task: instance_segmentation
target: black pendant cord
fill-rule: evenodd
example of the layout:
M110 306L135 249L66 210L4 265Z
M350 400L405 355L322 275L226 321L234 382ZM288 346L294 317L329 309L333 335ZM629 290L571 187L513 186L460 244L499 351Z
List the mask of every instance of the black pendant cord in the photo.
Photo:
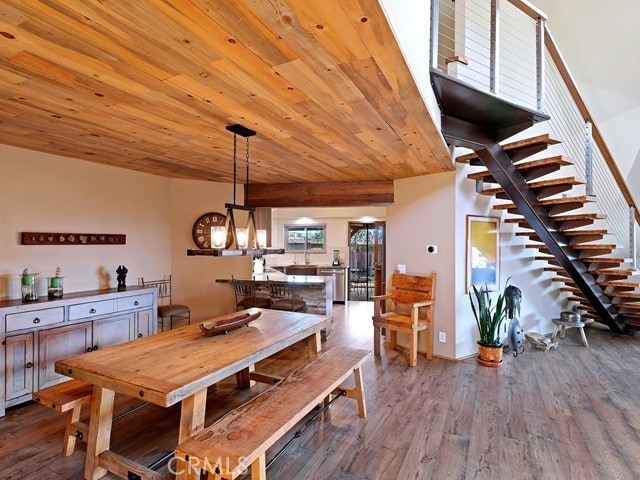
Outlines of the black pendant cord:
M323 413L339 398L348 394L344 389L339 389L337 395L315 414L308 420L305 423L303 427L295 432L293 436L274 456L266 465L265 469L267 469L279 458L280 458L287 448L306 431L311 424Z
M233 138L233 204L236 205L236 163L237 143L237 135L238 134L234 133Z
M245 149L246 157L246 168L245 191L245 195L244 202L243 202L245 206L247 205L247 201L249 197L249 137L246 137L246 145ZM235 198L234 201L235 203Z

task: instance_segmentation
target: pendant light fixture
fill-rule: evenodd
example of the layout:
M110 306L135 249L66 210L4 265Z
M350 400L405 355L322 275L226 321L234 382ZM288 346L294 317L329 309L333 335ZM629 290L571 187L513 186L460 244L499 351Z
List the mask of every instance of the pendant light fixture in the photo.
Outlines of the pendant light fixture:
M187 255L239 256L243 255L260 256L266 254L283 254L285 249L267 248L266 244L267 230L257 230L255 219L255 208L236 204L237 168L237 135L246 138L245 149L245 166L246 170L245 195L248 199L249 187L249 138L256 135L256 132L239 124L234 124L226 127L227 130L233 133L233 203L225 203L226 219L224 227L211 227L212 248L199 250L191 249L187 250ZM234 213L237 209L248 212L247 228L237 228Z

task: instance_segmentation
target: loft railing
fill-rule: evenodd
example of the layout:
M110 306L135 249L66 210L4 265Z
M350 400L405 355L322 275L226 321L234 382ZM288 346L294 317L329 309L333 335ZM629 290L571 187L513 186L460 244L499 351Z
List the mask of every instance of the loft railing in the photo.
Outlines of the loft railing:
M483 91L490 92L508 101L549 114L551 131L562 140L566 154L574 160L577 172L587 180L586 194L597 196L599 210L606 215L609 229L616 237L616 242L632 260L634 269L640 264L640 247L637 242L640 232L640 211L581 95L547 27L545 14L524 0L431 0L431 20L430 67L450 75Z
M543 54L545 15L525 2L512 0L431 0L431 67L453 76L483 91L488 91L514 103L542 111L544 107L544 63Z

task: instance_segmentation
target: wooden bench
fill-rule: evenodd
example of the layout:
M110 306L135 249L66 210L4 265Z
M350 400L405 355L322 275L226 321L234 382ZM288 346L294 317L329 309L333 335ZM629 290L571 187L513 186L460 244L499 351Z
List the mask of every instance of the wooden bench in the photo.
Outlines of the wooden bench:
M397 348L397 332L402 332L410 335L410 349L408 362L410 366L415 366L417 362L418 340L418 331L427 330L426 358L431 359L433 355L433 318L435 302L436 273L426 276L421 276L401 274L396 271L392 275L390 291L386 294L372 297L374 304L373 324L374 328L374 354L380 357L380 339L383 328L387 330L389 343L391 348ZM384 305L390 306L389 311L385 312Z
M71 455L75 449L76 439L82 439L86 438L88 430L88 425L80 421L80 416L82 405L91 403L93 394L93 385L74 379L59 384L33 393L32 397L34 401L59 412L68 412L67 420L64 437L62 453L65 456Z
M359 417L366 417L366 411L361 366L370 355L369 351L340 347L335 347L320 355L317 359L302 366L279 383L223 417L212 425L179 445L175 453L176 458L184 460L187 467L178 475L177 479L192 480L199 479L202 470L212 473L216 478L235 479L250 467L252 480L266 480L266 450L289 431L316 406L326 400L340 389L345 390L347 397L357 400ZM353 373L356 387L350 389L342 387L342 383Z

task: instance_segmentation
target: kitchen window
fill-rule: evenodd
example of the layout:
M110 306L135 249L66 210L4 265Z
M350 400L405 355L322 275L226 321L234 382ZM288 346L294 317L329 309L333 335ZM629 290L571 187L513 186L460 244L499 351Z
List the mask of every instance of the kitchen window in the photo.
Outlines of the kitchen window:
M303 226L295 225L285 225L284 237L285 239L285 251L289 253L300 253L304 252L313 253L326 253L325 233L326 225Z

